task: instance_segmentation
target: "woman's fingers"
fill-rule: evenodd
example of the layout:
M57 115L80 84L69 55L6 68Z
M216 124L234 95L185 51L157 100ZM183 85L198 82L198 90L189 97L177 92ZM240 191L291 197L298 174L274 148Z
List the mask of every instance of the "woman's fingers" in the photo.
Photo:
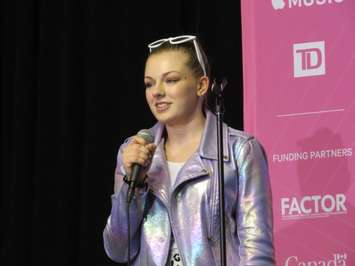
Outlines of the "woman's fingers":
M151 159L153 156L154 150L155 152L156 145L152 143L148 144L145 144L146 141L143 138L135 136L132 140L126 147L123 151L123 161L127 174L130 174L132 169L133 164L138 164L144 167L146 167L151 163Z
M146 145L148 144L146 140L143 138L137 135L133 137L131 143L134 143L142 145Z
M152 157L155 151L156 147L157 146L153 143L149 143L151 144L148 144L145 146L148 150L151 156Z

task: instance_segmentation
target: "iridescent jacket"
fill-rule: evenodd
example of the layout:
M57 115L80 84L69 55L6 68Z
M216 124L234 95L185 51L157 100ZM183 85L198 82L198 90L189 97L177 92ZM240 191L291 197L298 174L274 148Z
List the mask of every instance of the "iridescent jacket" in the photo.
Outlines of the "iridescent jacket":
M207 110L207 116L204 133L199 149L185 164L178 174L175 185L171 186L164 153L163 124L157 123L151 130L154 134L157 147L147 174L148 189L137 191L130 205L131 259L131 265L152 266L165 266L168 257L172 233L178 246L182 260L184 266L207 266L220 265L220 251L219 238L220 232L219 217L218 176L218 161L216 129L216 116ZM274 258L272 212L271 193L266 158L262 148L256 139L243 132L231 128L223 124L225 216L226 257L227 265L260 266L275 265ZM128 185L122 180L125 173L122 163L121 153L122 147L118 153L115 175L115 193L111 196L112 204L112 209L103 233L105 251L112 260L123 263L127 261L127 221L126 196Z

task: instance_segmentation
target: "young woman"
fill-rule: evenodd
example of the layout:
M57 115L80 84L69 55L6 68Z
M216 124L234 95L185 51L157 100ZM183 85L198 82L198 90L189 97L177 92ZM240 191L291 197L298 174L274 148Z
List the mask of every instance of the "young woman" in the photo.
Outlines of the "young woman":
M106 253L113 260L119 262L127 262L128 237L126 201L130 175L134 164L141 165L143 169L138 181L140 187L135 189L133 199L130 205L130 251L132 265L157 266L171 265L198 266L220 265L218 175L218 160L216 126L216 116L207 108L206 101L209 90L209 66L205 55L196 37L187 35L159 40L148 45L150 52L146 62L144 81L146 86L146 101L158 122L149 130L154 137L154 143L149 143L141 136L133 136L122 144L118 152L114 192L112 196L112 209L103 234ZM257 266L274 265L271 199L267 162L262 148L256 139L246 133L231 128L224 124L223 129L224 143L224 163L226 254L227 265L253 265Z

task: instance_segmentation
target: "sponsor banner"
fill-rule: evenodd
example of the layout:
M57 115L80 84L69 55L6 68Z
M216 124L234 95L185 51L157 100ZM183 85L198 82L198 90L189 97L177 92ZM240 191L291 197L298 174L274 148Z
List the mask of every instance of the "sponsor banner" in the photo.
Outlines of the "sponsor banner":
M355 0L242 0L243 69L244 91L244 120L245 130L256 136L262 143L267 153L272 184L276 251L277 265L355 265L355 157L354 153L355 139L355 33Z

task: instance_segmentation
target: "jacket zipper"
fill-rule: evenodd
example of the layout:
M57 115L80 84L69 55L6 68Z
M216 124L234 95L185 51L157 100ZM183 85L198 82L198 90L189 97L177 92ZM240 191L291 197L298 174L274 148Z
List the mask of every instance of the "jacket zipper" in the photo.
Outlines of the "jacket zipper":
M171 226L172 233L174 238L174 241L176 241L177 246L184 266L188 266L187 261L186 263L185 255L180 251L181 243L179 243L179 240L175 237L176 233L174 229L174 223L171 218L172 215L168 212L169 214L168 214L170 218ZM190 179L194 178L208 174L208 171L206 169L202 169L202 172L199 173L190 177ZM181 185L186 182L182 182L184 183L180 183L179 186L181 186ZM171 211L172 211L171 205L170 207ZM175 191L177 187L173 190ZM188 181L187 179L186 183ZM174 195L175 197L175 192ZM170 250L169 251L170 253Z
M212 240L213 236L213 228L214 214L216 201L215 196L216 196L215 179L211 173L211 184L210 182L211 188L210 187L211 195L211 204L209 210L210 214L209 212L210 217L208 217L209 219L208 229L207 236L208 240Z

